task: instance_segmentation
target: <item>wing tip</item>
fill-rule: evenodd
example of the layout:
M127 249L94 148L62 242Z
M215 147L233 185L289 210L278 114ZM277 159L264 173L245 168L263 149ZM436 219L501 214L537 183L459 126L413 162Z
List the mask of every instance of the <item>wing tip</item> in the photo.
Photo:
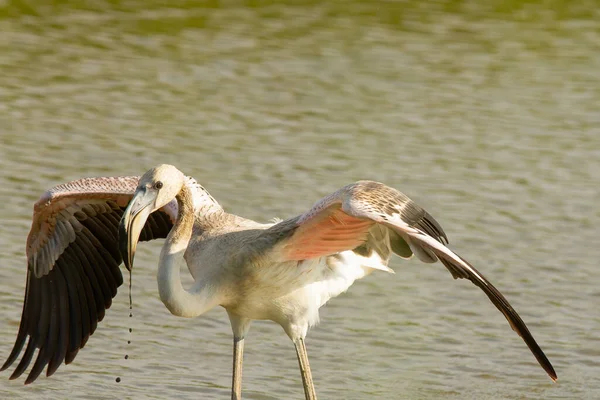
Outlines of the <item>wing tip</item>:
M6 359L4 363L0 368L0 372L1 372L9 368L16 360L21 352L22 348L22 344L20 347L19 345L19 337L17 337L17 341L16 341L12 351L8 358Z
M39 373L38 372L35 376L31 376L31 372L30 374L26 379L24 382L24 385L28 385L32 383L36 380L39 375Z
M558 380L558 377L552 365L545 355L545 354L541 353L544 355L543 360L544 361L540 360L539 361L543 368L555 384Z
M20 377L25 370L27 366L24 366L18 365L13 372L9 377L9 380L14 380Z

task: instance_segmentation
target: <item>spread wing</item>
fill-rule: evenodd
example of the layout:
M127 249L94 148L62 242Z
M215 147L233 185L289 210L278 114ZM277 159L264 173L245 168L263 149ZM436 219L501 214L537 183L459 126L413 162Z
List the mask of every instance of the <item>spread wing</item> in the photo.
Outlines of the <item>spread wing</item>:
M276 224L272 229L283 229L278 247L280 257L285 260L300 260L325 256L346 250L356 249L374 240L371 236L372 228L377 225L387 228L390 234L389 248L403 258L414 254L423 262L432 263L438 260L450 271L454 278L466 278L482 289L496 307L503 313L513 330L521 336L540 364L554 381L557 377L554 369L523 321L506 299L486 278L469 263L446 246L448 242L443 230L433 217L403 194L380 183L368 181L360 181L343 188L318 202L307 212L294 219L282 222L280 228Z
M40 349L25 383L32 383L48 364L47 376L52 375L63 361L68 365L94 332L98 322L102 320L123 280L119 266L122 261L118 247L118 225L123 212L134 193L139 177L83 178L82 179L57 186L46 192L35 205L31 230L27 239L27 279L22 316L16 340L11 353L0 370L5 370L17 359L28 339L24 355L9 379L15 379L23 373L32 361L36 349ZM172 226L177 214L177 204L175 201L150 215L139 240L147 240L166 237Z

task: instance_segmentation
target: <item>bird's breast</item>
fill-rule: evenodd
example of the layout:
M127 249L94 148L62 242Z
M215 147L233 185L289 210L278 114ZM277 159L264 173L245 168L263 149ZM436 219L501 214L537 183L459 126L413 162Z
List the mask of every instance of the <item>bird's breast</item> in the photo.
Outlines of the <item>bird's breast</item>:
M256 266L249 272L240 277L238 286L232 290L235 292L234 301L224 306L235 313L253 319L272 320L279 323L296 319L309 321L310 326L318 321L318 309L330 299L347 290L355 280L363 277L372 271L371 267L365 265L364 258L351 251L346 251L335 255L313 259Z

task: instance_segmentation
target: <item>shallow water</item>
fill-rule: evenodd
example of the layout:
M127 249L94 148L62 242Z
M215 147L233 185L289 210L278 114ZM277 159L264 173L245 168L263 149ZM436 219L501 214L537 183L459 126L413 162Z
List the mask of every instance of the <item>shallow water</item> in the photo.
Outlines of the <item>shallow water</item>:
M299 214L322 196L356 179L376 179L402 190L433 214L449 235L452 246L497 285L517 309L556 368L560 381L553 385L522 342L480 290L467 281L454 281L442 266L393 259L394 277L375 272L321 309L321 324L309 333L307 344L318 393L321 399L600 399L599 229L600 155L600 14L594 2L485 2L422 2L386 3L297 1L292 7L263 2L228 2L201 7L185 1L160 1L88 2L79 0L46 6L0 1L0 305L0 353L4 359L11 350L20 317L25 279L24 247L34 201L50 186L84 176L140 174L153 165L167 161L197 179L230 211L262 221ZM103 323L72 364L28 386L0 375L0 398L44 399L67 398L105 399L228 398L231 372L231 335L227 315L220 307L193 321L172 317L159 301L154 277L160 242L139 246L133 280L134 318L128 318L127 287L122 287ZM255 322L245 343L244 396L249 399L302 399L302 388L293 346L280 327L270 322Z

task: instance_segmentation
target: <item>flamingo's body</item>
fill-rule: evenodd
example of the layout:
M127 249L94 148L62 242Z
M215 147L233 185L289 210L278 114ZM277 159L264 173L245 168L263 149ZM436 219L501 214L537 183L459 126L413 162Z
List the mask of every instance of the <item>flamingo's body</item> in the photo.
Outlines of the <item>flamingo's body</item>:
M47 375L54 373L62 361L69 363L94 331L123 280L118 265L123 261L131 269L137 241L166 237L159 263L157 278L161 300L175 316L196 317L219 304L228 311L234 335L234 365L232 398L240 398L243 341L252 319L271 320L280 324L295 343L307 400L316 398L304 342L308 329L318 321L318 311L327 301L348 289L352 283L376 270L392 272L388 265L392 252L407 259L415 253L420 260L430 263L440 260L456 278L468 278L483 290L527 344L544 369L556 380L556 373L518 315L496 288L466 261L446 247L447 239L440 225L425 211L401 193L378 182L361 181L346 186L318 202L306 213L284 221L262 224L225 212L206 190L172 166L163 165L149 171L141 178L91 178L60 185L46 193L34 207L34 219L28 241L28 278L22 320L13 351L2 368L7 368L15 361L29 336L24 356L10 378L16 378L27 368L37 347L41 349L25 383L35 380L47 364ZM184 258L195 282L189 291L181 286L179 267Z

